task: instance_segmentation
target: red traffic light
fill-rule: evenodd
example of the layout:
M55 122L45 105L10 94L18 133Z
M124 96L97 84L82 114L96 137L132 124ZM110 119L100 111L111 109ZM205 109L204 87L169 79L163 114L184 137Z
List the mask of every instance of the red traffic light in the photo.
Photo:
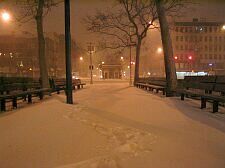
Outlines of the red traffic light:
M188 56L188 59L191 60L192 60L192 56Z

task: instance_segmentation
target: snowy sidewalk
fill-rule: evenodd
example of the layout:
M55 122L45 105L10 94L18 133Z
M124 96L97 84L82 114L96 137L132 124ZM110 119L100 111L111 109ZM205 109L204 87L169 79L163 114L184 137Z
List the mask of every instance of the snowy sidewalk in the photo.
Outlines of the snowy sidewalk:
M210 113L210 109L202 110L199 109L199 101L188 100L180 101L179 98L165 98L159 94L155 95L133 87L128 87L127 83L100 83L92 86L88 85L85 89L75 92L74 97L75 101L75 105L68 105L64 103L65 99L65 95L55 95L41 102L9 112L0 115L0 130L1 134L0 147L0 168L43 168L48 167L69 168L180 168L225 168L225 113L220 113L214 114Z

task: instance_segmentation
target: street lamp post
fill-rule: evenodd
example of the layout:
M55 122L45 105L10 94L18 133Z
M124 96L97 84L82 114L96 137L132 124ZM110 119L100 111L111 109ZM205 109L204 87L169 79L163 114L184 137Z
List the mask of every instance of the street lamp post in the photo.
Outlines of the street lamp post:
M70 25L70 0L64 0L65 14L65 45L66 63L66 88L67 104L73 104L72 86L72 76L71 59L71 42Z
M131 87L132 85L132 68L131 63L132 57L131 59L132 55L131 50L131 46L130 44L129 51L129 55L130 59L129 57L130 61L129 59L130 67L130 82L129 83Z
M130 42L129 47L129 59L130 73L130 78L129 85L132 86L132 62L131 64L132 58L132 47L131 49L132 45L131 47L132 41L131 37L132 38L133 27L130 27L129 30L130 39L129 44Z
M164 77L163 63L162 59L161 61L160 59L159 63L160 75L163 75ZM160 47L158 47L157 49L157 53L161 58L163 51L164 50Z
M92 58L92 54L94 51L94 47L91 42L90 42L88 46L88 51L90 55L90 67L89 65L90 73L90 84L93 84L93 65Z

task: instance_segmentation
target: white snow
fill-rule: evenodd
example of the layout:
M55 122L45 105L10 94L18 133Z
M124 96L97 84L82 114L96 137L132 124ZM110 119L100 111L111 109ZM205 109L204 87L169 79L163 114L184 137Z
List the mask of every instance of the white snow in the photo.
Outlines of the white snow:
M42 101L38 101L31 105L22 105L18 110L14 110L6 113L0 114L0 167L7 168L38 168L42 167L73 168L178 168L225 168L225 110L220 108L221 113L211 114L211 107L204 110L199 109L199 101L190 100L180 101L179 98L166 98L159 94L153 94L133 87L129 87L127 83L100 83L89 86L74 93L75 105L69 105L65 104L65 95L55 95Z

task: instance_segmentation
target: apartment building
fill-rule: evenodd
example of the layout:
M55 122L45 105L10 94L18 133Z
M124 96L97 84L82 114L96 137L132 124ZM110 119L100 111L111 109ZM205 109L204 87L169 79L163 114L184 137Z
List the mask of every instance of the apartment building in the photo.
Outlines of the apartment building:
M29 37L10 35L0 35L0 75L9 76L23 76L38 77L40 73L39 70L38 46L37 37ZM60 77L65 76L65 36L63 35L53 34L55 35L49 35L45 38L46 48L46 58L49 76L58 76ZM76 44L72 39L72 44L71 46L72 50L71 54L73 63L78 61L74 61L77 55L77 48Z
M174 29L172 32L172 36L174 52L174 59L176 64L176 68L178 73L184 73L186 72L193 73L225 75L225 23L217 22L210 22L202 21L197 19L193 19L193 21L189 22L176 22Z

